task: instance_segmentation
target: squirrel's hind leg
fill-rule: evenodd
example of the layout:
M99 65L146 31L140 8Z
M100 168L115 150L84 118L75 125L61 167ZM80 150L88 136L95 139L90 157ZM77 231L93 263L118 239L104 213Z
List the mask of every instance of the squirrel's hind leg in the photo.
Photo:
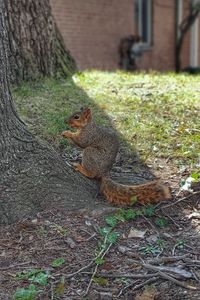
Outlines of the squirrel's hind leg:
M83 165L79 163L74 163L76 164L72 164L75 166L75 170L78 171L85 176L89 178L94 178L95 176L95 175L88 171Z

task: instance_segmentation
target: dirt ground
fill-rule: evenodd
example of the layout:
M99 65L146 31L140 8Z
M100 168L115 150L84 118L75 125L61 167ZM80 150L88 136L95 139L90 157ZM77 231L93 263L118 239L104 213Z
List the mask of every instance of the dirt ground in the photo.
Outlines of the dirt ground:
M39 291L35 298L15 298L19 299L66 299L73 300L77 299L100 300L120 299L133 300L167 300L200 299L200 195L199 188L194 189L194 193L185 195L179 191L179 179L188 175L186 169L180 174L170 160L160 159L146 163L150 165L150 170L127 157L123 160L119 158L112 172L113 177L120 181L131 181L134 168L134 181L139 183L142 178L148 180L152 178L151 170L157 176L170 183L174 197L174 201L157 204L151 216L141 215L129 220L120 220L113 230L118 233L119 238L107 248L101 248L103 243L101 229L107 226L105 219L108 214L112 216L118 213L119 208L109 206L101 196L97 195L96 202L97 207L95 211L78 210L74 212L68 212L60 211L58 207L53 211L45 211L32 218L23 220L13 225L0 227L0 300L13 299L13 296L18 288L27 288L32 283L31 278L19 277L20 272L26 273L37 268L48 275L48 283L43 285L35 283ZM95 259L98 255L98 249L102 249L103 256L101 261L97 263ZM58 266L52 266L52 262L61 257L64 262ZM137 205L133 208L141 211L141 206ZM72 160L78 159L75 154Z

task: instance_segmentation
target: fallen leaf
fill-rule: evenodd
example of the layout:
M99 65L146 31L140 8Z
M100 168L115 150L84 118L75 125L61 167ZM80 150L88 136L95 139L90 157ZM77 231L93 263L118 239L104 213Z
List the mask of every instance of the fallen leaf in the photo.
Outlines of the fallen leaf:
M128 233L128 238L144 238L145 235L147 230L143 231L132 228L131 227L129 234Z
M142 294L138 295L136 295L135 300L154 300L157 294L157 293L156 289L152 286L148 287L146 287L144 291L143 290Z
M64 276L62 277L61 278L55 289L55 295L58 296L63 296L65 289L65 280Z
M93 277L93 281L97 284L103 286L104 286L108 284L108 279L101 277Z

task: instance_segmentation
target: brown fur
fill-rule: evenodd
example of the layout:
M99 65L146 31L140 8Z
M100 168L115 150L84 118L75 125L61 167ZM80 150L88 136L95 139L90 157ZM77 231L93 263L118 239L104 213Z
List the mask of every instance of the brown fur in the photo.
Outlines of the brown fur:
M171 200L171 195L169 187L163 184L159 181L154 181L143 184L130 186L117 183L113 181L108 177L102 177L101 190L104 195L108 201L115 204L124 205L131 205L135 203L135 202L143 204L156 203L162 200Z
M167 200L171 199L171 195L169 187L168 187L159 181L154 181L139 185L127 186L112 181L109 176L109 172L115 160L119 146L117 137L112 131L102 126L98 126L92 118L91 110L87 108L77 112L76 112L69 118L66 121L70 127L78 129L75 133L68 131L63 132L63 136L68 138L76 145L84 149L83 152L82 164L75 164L75 169L84 175L90 178L97 178L101 179L101 191L108 201L115 204L126 205L130 205L137 201L142 204L155 203L163 200Z

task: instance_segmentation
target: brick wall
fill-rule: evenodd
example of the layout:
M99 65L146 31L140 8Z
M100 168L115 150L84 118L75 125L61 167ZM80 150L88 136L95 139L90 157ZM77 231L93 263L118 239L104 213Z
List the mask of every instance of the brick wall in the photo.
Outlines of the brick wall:
M146 50L143 55L141 67L143 69L168 70L172 70L174 67L174 61L175 63L174 57L175 49L174 51L175 41L175 0L162 1L164 0L157 0L153 2L153 22L152 26L153 34L153 43L151 48Z
M77 62L79 69L94 68L106 69L110 70L118 67L118 59L119 61L117 50L120 39L125 36L133 33L134 27L133 15L134 9L132 0L55 0L51 0L52 7L55 18L59 28L63 36L66 46L71 52Z
M118 68L119 57L118 56L118 46L121 38L128 35L135 33L134 10L134 0L50 0L54 16L60 30L63 36L66 46L71 52L81 70L86 69L95 68L107 70L113 70ZM141 68L147 70L151 69L160 70L173 70L175 61L175 0L153 0L153 45L144 51L144 53L139 63ZM183 67L189 65L189 45L190 37L188 33L184 43L183 56ZM188 1L184 1L184 10L186 15L188 7Z

